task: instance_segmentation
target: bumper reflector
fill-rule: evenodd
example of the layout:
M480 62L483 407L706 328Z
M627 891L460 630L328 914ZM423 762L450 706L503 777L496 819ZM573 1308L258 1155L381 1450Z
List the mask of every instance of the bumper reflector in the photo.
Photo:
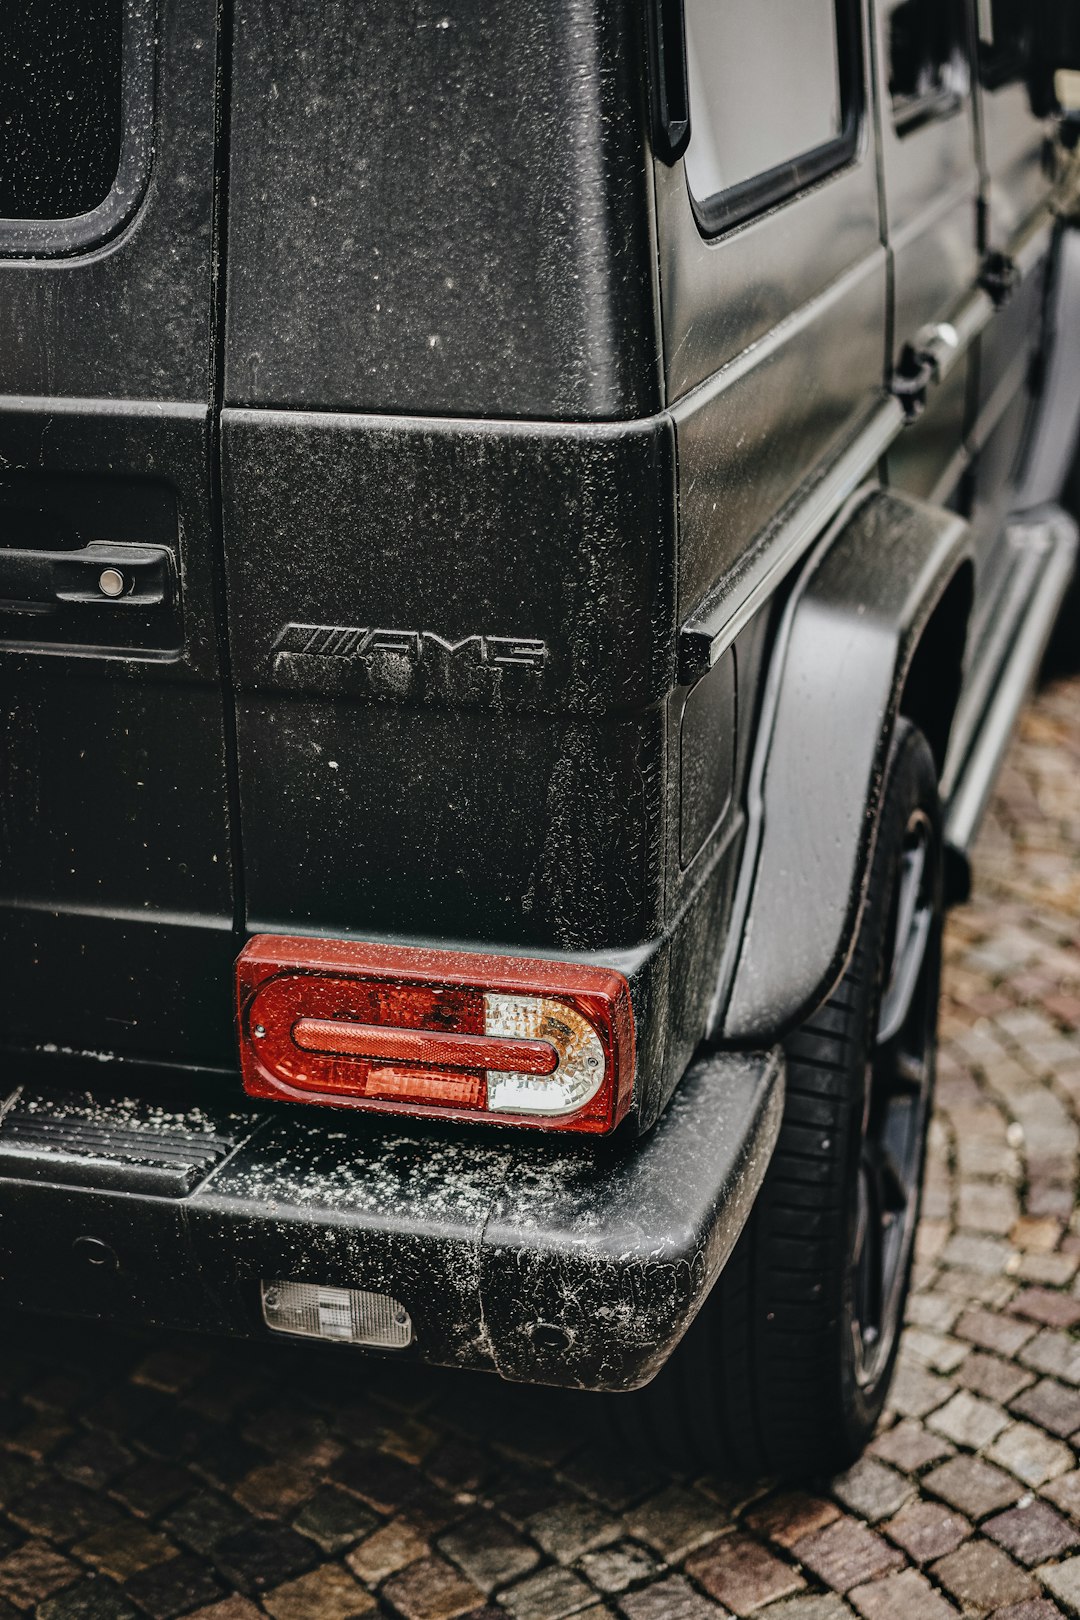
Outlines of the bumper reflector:
M399 1302L389 1295L361 1290L286 1281L263 1281L262 1286L262 1304L264 1319L270 1328L278 1332L384 1349L401 1349L408 1346L412 1338L412 1323L409 1314Z
M615 971L580 964L275 936L256 936L237 963L241 1058L245 1091L254 1096L600 1133L612 1130L628 1108L633 1077L633 1028L627 981Z

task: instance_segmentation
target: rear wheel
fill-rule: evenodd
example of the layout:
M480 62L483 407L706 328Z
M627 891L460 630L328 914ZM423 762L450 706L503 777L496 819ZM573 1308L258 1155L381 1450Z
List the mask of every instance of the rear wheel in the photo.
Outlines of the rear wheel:
M666 1456L751 1475L824 1473L850 1464L871 1436L884 1403L898 1346L910 1270L932 1090L939 986L942 903L940 815L934 761L921 731L901 720L890 753L872 868L857 941L847 970L830 1000L788 1040L786 1108L775 1154L745 1231L712 1294L668 1365L649 1388L628 1399L621 1419Z

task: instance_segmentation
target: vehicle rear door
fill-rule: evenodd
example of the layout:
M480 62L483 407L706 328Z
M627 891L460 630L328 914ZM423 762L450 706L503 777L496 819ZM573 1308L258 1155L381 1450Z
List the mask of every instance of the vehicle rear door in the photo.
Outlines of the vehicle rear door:
M0 835L0 1029L10 1046L54 1059L66 1053L218 1064L232 1061L229 965L234 950L226 740L216 615L213 248L218 7L211 0L25 0L6 11L0 43L0 92L7 114L0 130L0 726L4 780Z
M966 0L876 0L876 37L885 218L893 279L892 368L894 376L918 369L916 357L935 328L949 324L963 299L975 286L979 271L977 224L979 185L971 76L970 23ZM899 439L887 458L891 483L938 503L954 501L966 464L964 448L971 360L964 351L940 384L928 392L925 412Z

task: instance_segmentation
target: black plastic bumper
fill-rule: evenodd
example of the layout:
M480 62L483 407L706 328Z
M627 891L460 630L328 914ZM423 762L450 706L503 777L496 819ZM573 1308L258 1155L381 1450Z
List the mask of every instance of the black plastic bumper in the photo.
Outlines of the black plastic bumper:
M434 1363L492 1370L511 1380L610 1390L634 1388L656 1373L695 1315L732 1249L763 1176L777 1134L783 1097L783 1061L778 1053L703 1056L693 1064L654 1131L628 1150L521 1134L397 1127L322 1111L164 1112L143 1100L22 1091L0 1121L0 1302L24 1308L247 1336L268 1336L261 1309L261 1280L293 1280L387 1292L406 1305L415 1326L411 1354Z

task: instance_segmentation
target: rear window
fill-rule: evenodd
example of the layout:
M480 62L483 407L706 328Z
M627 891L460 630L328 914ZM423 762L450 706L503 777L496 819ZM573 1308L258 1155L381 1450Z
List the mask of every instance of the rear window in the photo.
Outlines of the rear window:
M0 6L0 217L12 220L64 219L87 213L102 203L114 185L120 161L122 117L123 0L8 0Z
M1035 24L1030 0L979 0L978 15L978 43L980 80L987 88L994 89L1025 78L1029 70Z
M894 122L900 135L931 118L949 114L959 107L969 83L965 18L961 0L900 0L891 10L888 17L889 91Z
M842 0L684 0L692 136L684 158L687 181L701 225L717 230L768 206L844 162L854 150L856 136L858 59L856 9Z

